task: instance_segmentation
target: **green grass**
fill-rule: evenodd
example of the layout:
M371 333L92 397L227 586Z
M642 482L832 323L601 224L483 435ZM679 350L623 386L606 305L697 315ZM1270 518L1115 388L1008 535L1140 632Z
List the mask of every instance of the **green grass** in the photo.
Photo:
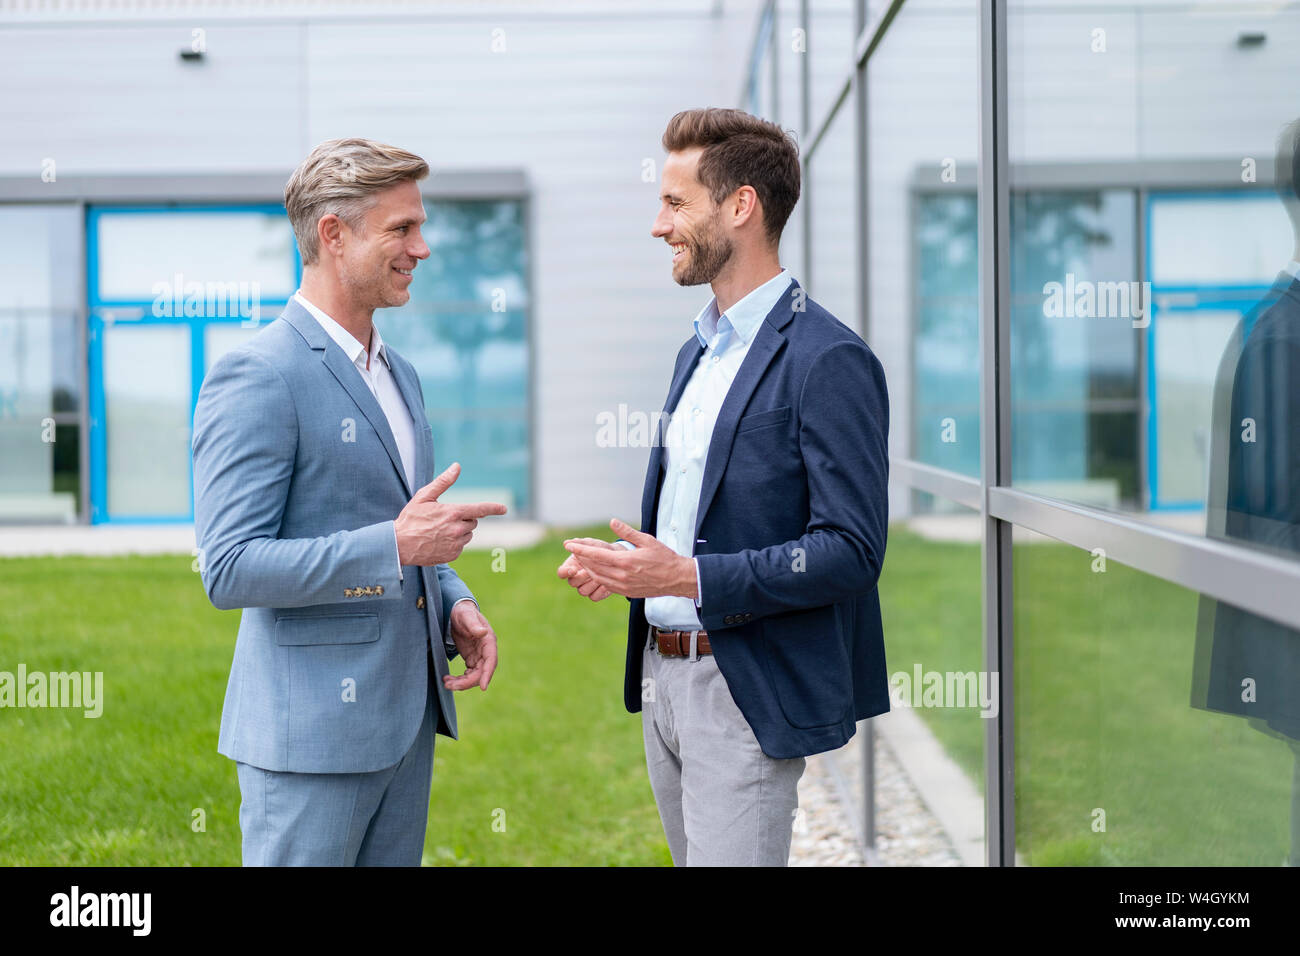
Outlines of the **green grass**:
M1088 553L1061 545L1035 544L1016 546L1016 715L1018 848L1035 864L1278 864L1286 852L1293 756L1282 742L1254 731L1241 719L1189 707L1197 596L1111 562L1105 574L1092 574ZM238 615L212 609L187 556L171 557L11 559L0 561L0 670L103 671L105 704L99 719L60 709L0 709L0 865L235 865L239 863L238 790L233 764L214 750ZM627 602L615 598L592 607L553 576L563 553L558 531L537 547L508 552L505 572L492 571L492 554L470 551L457 564L500 634L503 661L489 691L458 695L462 741L438 739L425 861L437 865L669 864L669 856L645 774L639 719L624 712L621 695ZM894 526L881 585L889 671L972 671L982 667L979 549L976 545L932 542ZM916 711L981 789L985 722L976 708ZM1106 832L1092 831L1095 808L1106 811ZM196 808L205 814L205 830L191 829Z
M0 709L0 865L237 865L240 860L238 813L240 798L233 764L214 749L239 613L215 611L208 602L188 556L160 557L11 559L0 561L0 670L103 671L105 704L99 719L61 709ZM458 694L460 742L438 736L425 858L431 864L464 865L604 864L663 865L671 862L646 776L638 718L626 713L621 699L627 603L615 598L592 606L553 575L564 554L559 533L537 547L507 553L505 572L493 572L490 552L468 552L456 563L499 633L502 661L489 690ZM193 830L196 808L203 811L205 830Z

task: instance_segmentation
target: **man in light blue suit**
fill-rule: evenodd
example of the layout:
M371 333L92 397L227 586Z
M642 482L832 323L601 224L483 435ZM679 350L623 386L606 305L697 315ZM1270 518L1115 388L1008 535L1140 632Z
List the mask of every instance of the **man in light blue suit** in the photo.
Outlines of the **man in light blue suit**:
M364 139L322 142L291 176L285 201L304 265L302 285L277 321L214 364L201 389L195 412L193 450L196 531L204 589L218 609L244 608L222 715L218 751L237 762L244 865L420 865L427 823L435 732L457 737L453 690L488 686L497 662L497 638L465 584L449 566L472 537L478 518L507 511L502 504L452 505L437 500L460 474L456 463L432 480L435 449L415 368L383 342L372 322L373 309L406 304L413 270L430 252L419 232L425 216L418 186L429 166L413 153ZM459 653L467 663L464 675L451 676L448 661Z

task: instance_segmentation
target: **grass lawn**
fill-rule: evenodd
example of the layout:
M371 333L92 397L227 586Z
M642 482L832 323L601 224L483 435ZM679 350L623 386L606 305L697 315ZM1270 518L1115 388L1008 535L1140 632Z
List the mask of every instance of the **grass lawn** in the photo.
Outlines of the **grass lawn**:
M1016 546L1016 713L1018 846L1029 862L1041 864L1278 864L1286 851L1293 756L1283 743L1257 732L1240 719L1189 707L1196 595L1110 562L1105 574L1092 574L1090 554L1060 545ZM214 750L238 616L210 606L188 556L173 557L0 559L0 671L103 671L105 704L99 719L62 709L0 709L0 865L238 865L238 789L233 764ZM616 598L592 607L554 577L563 532L536 547L507 553L505 573L493 571L489 552L469 552L457 564L499 632L504 660L489 691L459 694L461 742L438 737L426 857L434 865L668 864L670 860L643 766L639 719L624 713L621 698L626 602ZM976 545L931 542L894 526L881 585L889 672L981 668L979 551ZM975 708L918 710L960 765L980 784L985 723ZM1106 832L1092 829L1098 807L1106 812Z
M239 865L239 793L233 763L216 752L217 728L240 613L212 609L187 556L168 557L0 559L0 670L103 671L105 704L99 719L60 709L0 709L0 865ZM538 547L507 553L505 572L493 572L488 552L468 552L456 563L499 633L503 661L488 692L466 691L457 696L461 741L438 737L425 862L440 865L620 864L667 865L671 862L645 772L639 718L626 713L621 699L627 603L619 597L592 606L553 575L564 554L559 533ZM201 808L205 830L192 829Z

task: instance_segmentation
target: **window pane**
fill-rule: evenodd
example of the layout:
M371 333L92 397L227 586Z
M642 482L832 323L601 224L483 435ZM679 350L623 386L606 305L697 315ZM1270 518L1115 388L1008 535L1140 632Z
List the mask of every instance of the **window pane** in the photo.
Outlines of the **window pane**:
M1015 654L1016 845L1029 865L1278 866L1288 857L1300 864L1300 833L1292 830L1292 801L1297 799L1295 767L1300 744L1300 634L1253 615L1083 551L1016 528L1014 552Z
M98 244L98 284L92 292L102 302L153 302L160 292L170 299L186 297L192 283L234 284L233 288L262 301L286 301L296 288L295 249L291 228L284 211L175 211L101 212L95 219Z
M810 90L809 95L812 132L820 128L848 76L854 61L853 56L855 45L855 0L809 0L807 50L809 61Z
M874 719L886 747L894 747L893 757L922 783L922 799L927 799L926 786L943 788L947 813L938 822L954 850L934 857L890 860L898 865L984 865L984 737L989 721L997 717L997 677L985 669L982 634L981 515L958 504L894 484L890 497L909 499L911 516L892 521L879 587L892 698L890 714ZM922 774L909 763L921 749L916 741L932 744L941 758L931 759ZM897 839L899 835L882 830L881 840ZM881 818L888 819L887 809L881 806Z
M854 174L853 111L846 106L838 112L829 129L809 159L809 179L813 182L808 199L812 203L811 256L811 275L802 281L810 296L843 323L861 334L861 324L857 306L857 288L859 265L855 216L858 177Z
M1294 73L1294 51L1300 40L1300 8L1232 8L1230 17L1195 8L1149 2L1084 12L1062 6L1013 0L1008 9L1009 143L1012 166L1012 480L1018 488L1125 512L1193 534L1213 534L1292 555L1300 513L1300 429L1300 260L1300 204L1294 188L1300 111L1282 78Z
M1130 314L1076 315L1080 289L1132 291L1128 283L1136 258L1135 196L1132 190L1065 192L1043 190L1012 195L1012 308L1011 312L1013 483L1028 491L1111 508L1138 505L1139 341Z
M908 3L899 13L868 63L868 307L872 341L883 361L890 384L892 447L896 454L975 477L979 472L979 275L977 223L978 83L976 4L971 0L937 7L932 3Z
M108 326L103 333L103 369L107 438L107 501L110 517L185 517L191 513L190 456L191 421L190 328L185 325L117 325Z
M74 521L79 507L79 435L72 421L80 406L81 381L77 327L82 233L76 207L55 205L0 205L0 520Z
M427 204L428 221L423 230L432 255L415 270L410 301L404 308L378 313L375 319L385 339L414 365L421 379L427 413L433 429L438 470L458 460L463 470L450 500L497 500L507 504L515 514L530 508L529 311L522 205L516 201L440 201Z

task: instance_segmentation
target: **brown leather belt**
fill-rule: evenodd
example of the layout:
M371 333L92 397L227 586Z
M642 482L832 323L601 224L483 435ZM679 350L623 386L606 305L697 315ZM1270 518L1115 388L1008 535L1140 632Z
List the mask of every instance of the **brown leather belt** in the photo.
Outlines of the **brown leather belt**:
M683 631L663 630L656 627L651 627L651 634L660 653L666 656L673 656L690 657L691 631ZM700 655L712 653L706 630L697 631L697 651Z

